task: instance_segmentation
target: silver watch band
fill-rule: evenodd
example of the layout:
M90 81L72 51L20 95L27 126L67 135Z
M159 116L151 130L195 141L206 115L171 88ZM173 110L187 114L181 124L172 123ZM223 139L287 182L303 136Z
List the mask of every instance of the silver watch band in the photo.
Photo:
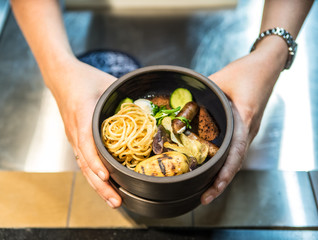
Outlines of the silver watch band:
M282 28L276 27L277 28L269 29L261 33L260 34L254 43L252 47L250 52L251 52L255 49L258 42L262 40L264 37L272 35L276 35L282 37L285 41L288 47L288 52L289 52L288 56L284 69L289 69L291 66L294 60L297 50L297 44L294 40L290 33L286 31L286 30Z

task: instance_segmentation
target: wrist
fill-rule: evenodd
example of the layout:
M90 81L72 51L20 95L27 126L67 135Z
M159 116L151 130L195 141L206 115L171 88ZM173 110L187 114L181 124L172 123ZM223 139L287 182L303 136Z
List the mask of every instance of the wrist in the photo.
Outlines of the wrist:
M72 53L69 53L65 52L67 53L58 54L50 55L52 56L47 55L46 58L41 58L41 62L38 63L39 66L46 85L51 91L54 86L56 84L58 84L64 82L68 71L74 67L71 66L74 66L78 60Z
M76 86L76 82L79 78L71 76L77 72L77 64L78 60L74 57L70 55L60 55L53 60L49 62L43 62L39 65L42 75L45 84L50 91L53 95L59 107L61 112L65 108L65 104L68 99L72 97L73 90Z
M285 69L284 68L287 60L289 52L288 51L288 47L285 42L281 37L274 35L270 35L272 36L268 36L260 41L257 45L255 49L251 54L254 54L258 56L264 65L264 67L268 68L272 71L281 73L280 72Z

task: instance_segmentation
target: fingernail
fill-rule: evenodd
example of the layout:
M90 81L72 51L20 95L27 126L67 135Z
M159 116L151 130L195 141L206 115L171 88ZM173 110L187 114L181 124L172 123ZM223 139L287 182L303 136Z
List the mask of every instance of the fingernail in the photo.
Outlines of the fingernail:
M112 208L114 208L114 206L110 200L107 199L105 200L108 205Z
M104 172L103 171L99 171L98 173L98 177L103 181L107 180L106 179L106 176Z
M224 190L226 183L225 185L225 181L224 183L223 181L219 183L217 187L217 191L220 192L222 192Z
M207 196L204 200L204 204L208 204L212 202L214 198L212 195Z
M117 207L119 205L119 201L115 198L111 198L107 200L110 202L110 206L113 208Z

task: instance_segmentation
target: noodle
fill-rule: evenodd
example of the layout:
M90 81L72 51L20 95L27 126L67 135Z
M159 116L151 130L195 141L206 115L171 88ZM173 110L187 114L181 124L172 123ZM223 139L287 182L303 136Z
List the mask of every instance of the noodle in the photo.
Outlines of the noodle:
M104 144L110 153L119 161L124 165L131 169L133 169L139 162L144 160L151 155L153 138L157 130L156 119L136 105L132 103L125 103L121 105L121 110L116 114L106 119L102 124L101 131L102 129L102 139Z

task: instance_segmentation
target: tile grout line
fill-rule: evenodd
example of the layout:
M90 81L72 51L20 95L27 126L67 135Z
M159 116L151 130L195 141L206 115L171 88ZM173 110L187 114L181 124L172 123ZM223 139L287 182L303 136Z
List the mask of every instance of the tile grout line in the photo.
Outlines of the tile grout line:
M194 218L194 210L192 210L191 213L191 225L193 229L195 227Z
M313 195L316 205L317 211L318 209L318 200L317 198L318 192L316 196L316 190L314 186L312 177L310 172L311 171L307 172L307 176L308 175L311 188Z
M69 228L70 221L70 217L72 208L73 198L74 192L75 182L76 176L76 172L73 172L72 184L70 193L70 197L68 209L66 224L66 227Z

